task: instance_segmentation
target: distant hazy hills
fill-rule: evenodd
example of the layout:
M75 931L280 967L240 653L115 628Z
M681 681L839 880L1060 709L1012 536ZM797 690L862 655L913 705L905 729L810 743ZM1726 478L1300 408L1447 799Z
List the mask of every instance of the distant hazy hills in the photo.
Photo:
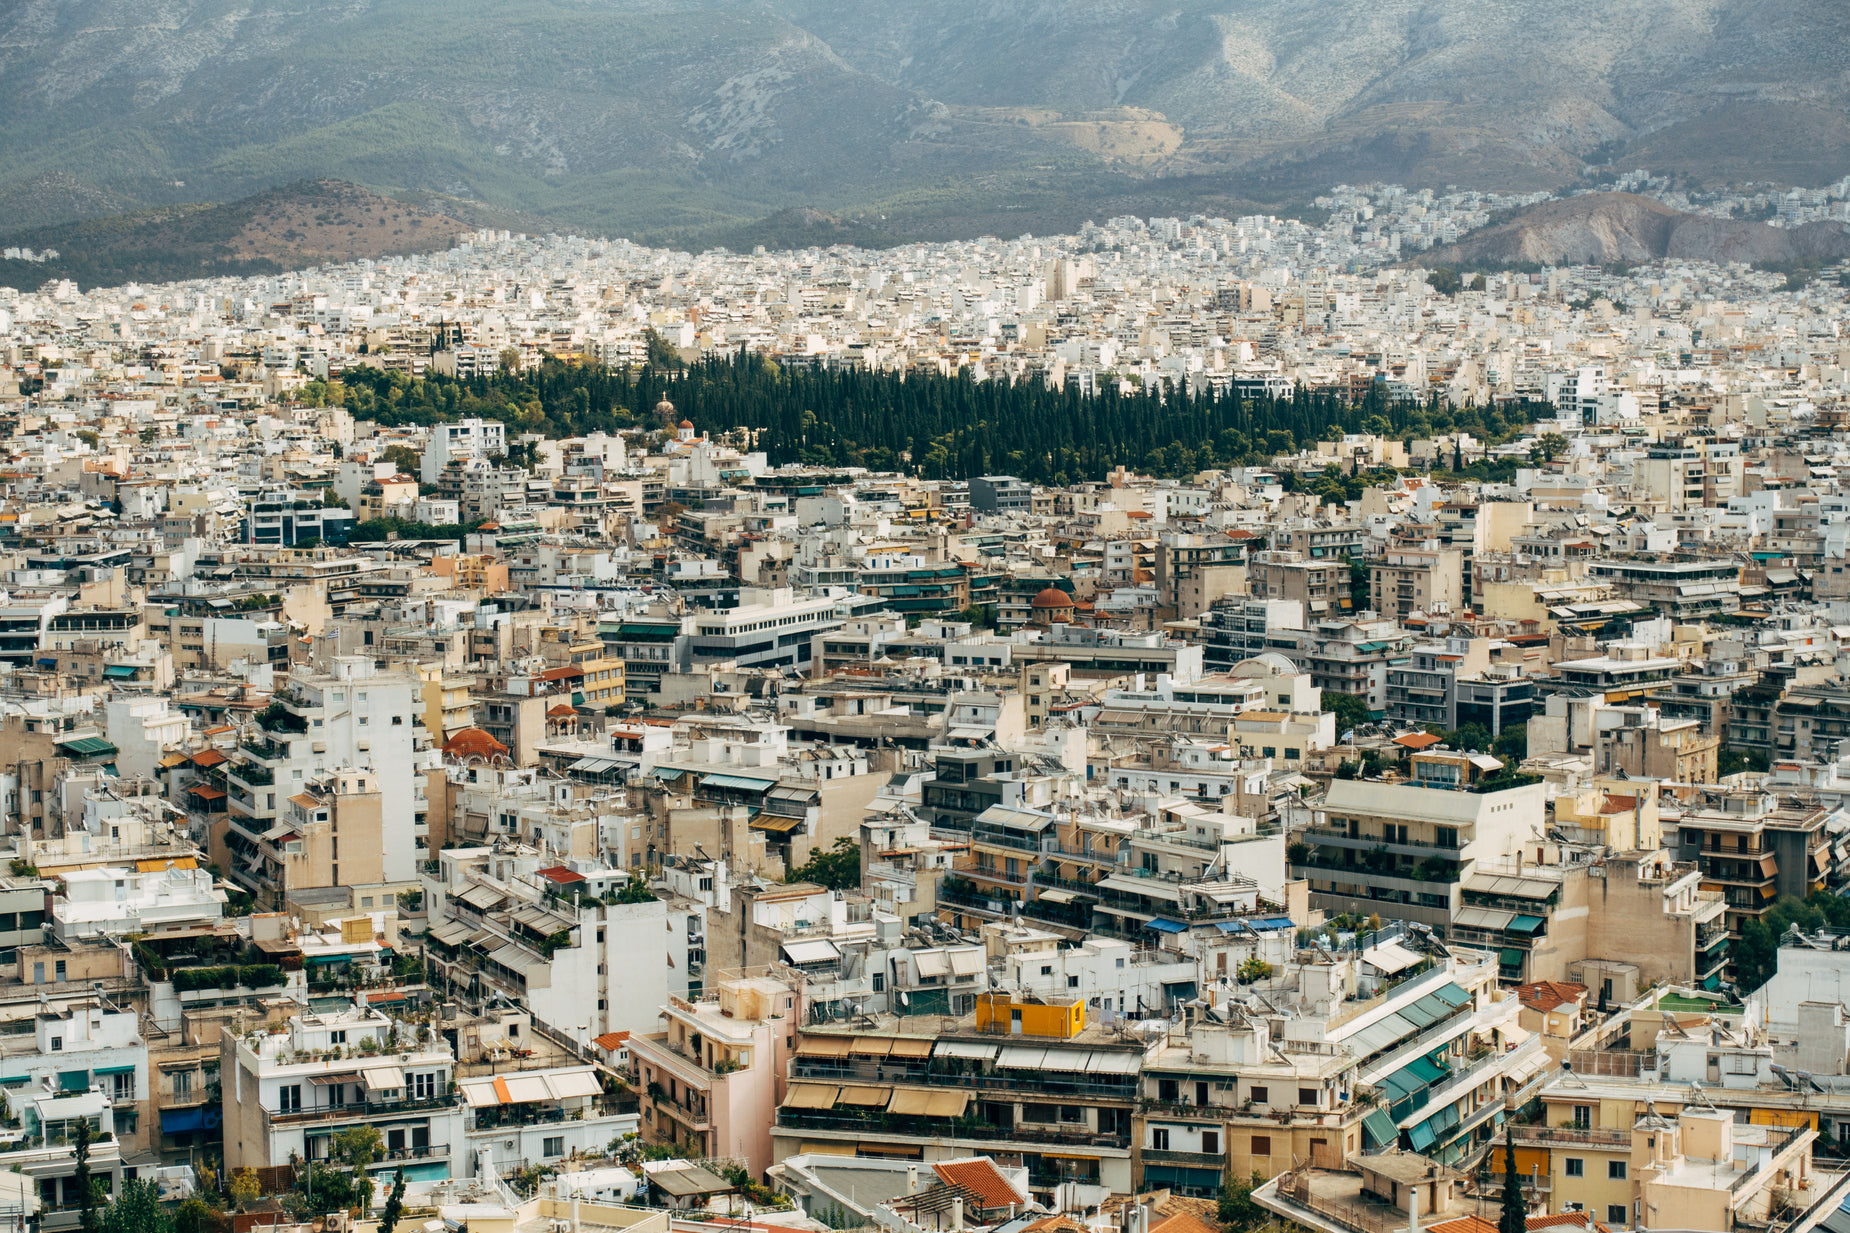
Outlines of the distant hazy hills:
M303 181L267 190L228 204L169 206L104 218L38 227L7 236L9 243L41 255L50 249L59 255L47 260L0 260L0 284L32 289L53 278L71 278L86 286L270 272L393 254L447 249L466 224L337 180Z
M1601 264L1668 258L1705 261L1765 262L1777 265L1829 261L1850 257L1850 229L1838 222L1815 222L1794 228L1776 228L1760 222L1738 221L1678 211L1652 199L1626 193L1594 193L1546 202L1518 211L1508 219L1423 256L1419 264L1455 266Z
M1125 209L1180 212L1300 198L1341 180L1548 188L1574 179L1590 159L1710 178L1822 182L1850 171L1845 64L1850 35L1841 0L454 0L239 0L16 0L0 9L0 232L145 207L238 197L277 184L328 176L529 212L578 228L686 241L751 239L754 219L785 233L797 209L835 220L819 231L888 238L1048 229Z

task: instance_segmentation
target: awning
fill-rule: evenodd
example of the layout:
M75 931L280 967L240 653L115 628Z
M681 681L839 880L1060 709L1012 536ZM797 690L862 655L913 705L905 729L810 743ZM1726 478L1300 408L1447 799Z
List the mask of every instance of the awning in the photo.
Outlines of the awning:
M56 747L69 753L84 757L119 754L118 747L107 740L96 737L84 737L58 742Z
M850 1053L852 1042L847 1038L832 1036L810 1036L803 1039L799 1049L801 1055L811 1057L846 1057Z
M1471 995L1455 983L1449 982L1440 987L1431 995L1439 998L1455 1008L1469 1004L1472 1000Z
M225 791L216 787L200 785L193 785L188 788L189 794L202 800L217 800L224 799L227 795Z
M948 961L942 951L931 950L913 952L914 962L921 978L943 977L949 970Z
M888 1113L915 1116L928 1116L932 1093L922 1090L901 1088L895 1090L887 1109Z
M971 976L979 974L985 966L985 952L979 948L970 947L946 951L953 976Z
M962 1117L969 1104L970 1096L968 1092L957 1091L953 1092L936 1092L932 1094L928 1115L933 1117L952 1118Z
M1069 904L1073 902L1075 897L1071 892L1055 889L1041 891L1038 896L1038 900L1060 904Z
M474 1082L466 1082L459 1085L467 1103L473 1108L480 1108L497 1106L503 1102L493 1080Z
M1423 1122L1409 1129L1410 1144L1415 1152L1423 1152L1430 1148L1435 1140L1435 1135L1433 1130Z
M1499 953L1499 964L1504 967L1520 967L1524 959L1524 952L1518 948L1502 948Z
M340 1086L347 1083L359 1081L361 1076L358 1072L344 1072L331 1074L313 1075L309 1080L312 1086Z
M1385 1109L1375 1108L1362 1118L1362 1126L1366 1147L1376 1149L1393 1145L1398 1139L1398 1130L1390 1114Z
M56 666L58 661L55 657L40 657L37 662L39 667L46 668L51 668Z
M932 1054L932 1040L911 1038L897 1038L892 1041L892 1046L889 1056L896 1058L927 1058Z
M63 1092L81 1092L89 1090L90 1080L88 1069L75 1071L59 1072L59 1090Z
M714 788L719 787L755 791L766 791L776 784L776 779L764 779L722 774L710 774L702 778L701 783L702 788Z
M828 938L801 941L788 941L781 944L781 948L788 962L798 966L838 962L841 957L839 949Z
M501 1083L506 1089L507 1103L524 1104L542 1102L552 1099L552 1093L544 1075L520 1075L502 1076Z
M1039 1070L1047 1052L1044 1047L1004 1046L1000 1051L996 1064L1001 1068Z
M371 1068L363 1072L364 1083L369 1093L390 1091L405 1088L405 1077L401 1068L395 1066Z
M823 1110L832 1109L837 1102L839 1089L836 1085L793 1082L789 1087L783 1107L787 1108Z
M789 833L803 824L804 818L789 818L767 814L761 814L749 823L750 829L780 833Z
M1543 917L1525 914L1516 916L1508 927L1508 932L1522 936L1531 936L1540 930L1546 922Z
M885 1108L892 1094L892 1088L887 1086L851 1085L842 1088L837 1098L837 1104L860 1107Z
M1040 1069L1057 1072L1088 1072L1092 1069L1091 1065L1092 1053L1088 1050L1067 1050L1050 1048L1046 1050L1040 1064Z
M589 1070L563 1071L545 1076L553 1097L561 1100L596 1096L602 1094L602 1086L594 1072Z
M1145 922L1145 927L1155 931L1176 934L1186 931L1187 927L1185 924L1163 918L1156 918Z
M99 1076L122 1074L131 1074L135 1072L136 1068L133 1064L125 1065L94 1068L92 1074Z
M171 1135L204 1130L205 1105L186 1108L165 1108L160 1110L162 1133Z
M983 1061L993 1061L997 1054L998 1045L990 1043L954 1040L939 1040L933 1050L935 1056L944 1057L953 1057Z
M853 1042L849 1053L855 1056L876 1057L888 1056L892 1043L891 1038L865 1037L856 1037Z

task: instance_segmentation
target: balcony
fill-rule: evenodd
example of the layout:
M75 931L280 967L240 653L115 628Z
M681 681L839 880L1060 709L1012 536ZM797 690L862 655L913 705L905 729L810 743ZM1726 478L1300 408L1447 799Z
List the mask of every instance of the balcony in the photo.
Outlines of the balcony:
M879 1139L910 1137L936 1142L973 1140L1090 1147L1128 1151L1125 1135L1097 1133L1086 1127L1061 1128L1058 1124L1029 1124L1010 1127L968 1119L931 1118L877 1113L867 1116L821 1111L778 1109L776 1123L779 1129L800 1129L843 1132Z
M1186 1120L1219 1123L1239 1114L1239 1110L1233 1107L1212 1104L1203 1106L1175 1101L1166 1101L1154 1098L1139 1098L1138 1107L1148 1116L1171 1120Z
M328 1106L284 1112L262 1109L265 1127L278 1127L353 1121L371 1121L383 1117L425 1111L441 1111L457 1107L456 1097L450 1095L426 1099L389 1102L362 1102L341 1106Z
M1141 1154L1145 1164L1163 1164L1220 1170L1226 1167L1226 1157L1224 1153L1209 1154L1150 1148L1144 1148Z

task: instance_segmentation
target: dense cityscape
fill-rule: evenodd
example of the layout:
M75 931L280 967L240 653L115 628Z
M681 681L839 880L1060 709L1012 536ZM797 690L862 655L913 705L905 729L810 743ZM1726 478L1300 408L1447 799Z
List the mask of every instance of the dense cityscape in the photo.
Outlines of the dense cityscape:
M1831 261L1444 264L1445 248L1550 195L1336 187L1300 217L1113 218L1070 235L744 253L478 228L445 250L260 276L0 292L0 418L7 426L0 582L0 1212L27 1230L557 1233L878 1230L888 1233L1324 1233L1850 1229L1850 491L1850 270ZM1681 211L1790 229L1842 223L1850 187L1697 192L1640 170L1611 185Z

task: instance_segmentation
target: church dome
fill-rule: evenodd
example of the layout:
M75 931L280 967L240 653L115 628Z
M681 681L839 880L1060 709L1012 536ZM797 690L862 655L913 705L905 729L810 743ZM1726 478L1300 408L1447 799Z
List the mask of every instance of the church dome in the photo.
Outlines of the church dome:
M1034 597L1031 602L1031 608L1038 610L1065 608L1073 608L1074 599L1066 592L1056 587L1049 586Z

